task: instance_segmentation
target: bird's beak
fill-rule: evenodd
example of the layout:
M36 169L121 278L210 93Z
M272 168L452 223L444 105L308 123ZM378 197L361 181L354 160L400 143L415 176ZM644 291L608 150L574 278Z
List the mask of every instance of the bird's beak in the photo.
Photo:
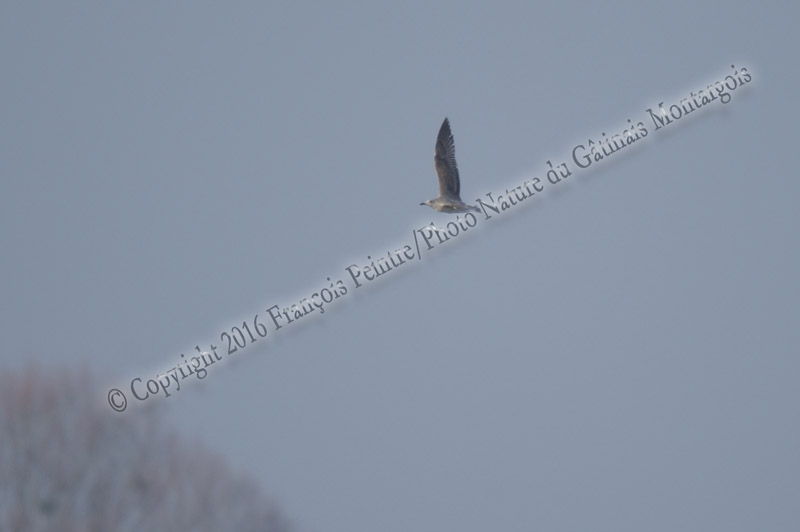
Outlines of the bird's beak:
M422 206L423 206L426 204L423 202L419 204Z

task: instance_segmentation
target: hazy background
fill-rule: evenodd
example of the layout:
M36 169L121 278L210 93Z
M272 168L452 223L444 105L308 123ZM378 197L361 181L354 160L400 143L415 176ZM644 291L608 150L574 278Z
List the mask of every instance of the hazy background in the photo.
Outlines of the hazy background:
M452 121L465 202L544 173L546 160L566 161L573 146L645 118L645 108L679 99L745 65L754 78L725 105L712 104L646 139L417 262L349 295L299 327L283 330L213 369L203 383L188 379L177 396L149 400L179 432L223 453L234 469L250 474L303 531L790 530L800 525L800 399L797 171L797 6L790 2L644 5L603 2L591 7L546 7L524 2L376 3L61 3L3 2L0 8L0 299L1 366L18 369L30 360L54 369L86 364L102 376L98 405L108 390L174 365L197 345L219 344L220 333L274 304L287 306L345 276L344 267L411 241L411 228L452 219L418 204L437 195L432 157L436 133L445 115Z

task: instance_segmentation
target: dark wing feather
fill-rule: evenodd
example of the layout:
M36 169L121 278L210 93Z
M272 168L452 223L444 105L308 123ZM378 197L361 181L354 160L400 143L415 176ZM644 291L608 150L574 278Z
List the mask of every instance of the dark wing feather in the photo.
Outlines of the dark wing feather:
M460 180L455 155L454 140L451 131L448 119L446 117L441 126L436 143L434 160L439 182L439 190L440 196L448 196L454 198L460 199Z

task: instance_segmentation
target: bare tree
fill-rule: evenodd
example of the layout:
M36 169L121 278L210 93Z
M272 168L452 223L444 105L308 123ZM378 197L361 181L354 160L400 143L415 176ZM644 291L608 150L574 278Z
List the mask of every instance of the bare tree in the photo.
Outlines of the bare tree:
M0 530L19 532L169 531L202 532L206 531L285 532L289 527L274 505L262 496L255 485L232 474L218 457L196 446L188 446L166 430L153 414L139 410L117 414L102 408L93 393L93 380L87 372L47 372L30 368L24 371L0 373Z

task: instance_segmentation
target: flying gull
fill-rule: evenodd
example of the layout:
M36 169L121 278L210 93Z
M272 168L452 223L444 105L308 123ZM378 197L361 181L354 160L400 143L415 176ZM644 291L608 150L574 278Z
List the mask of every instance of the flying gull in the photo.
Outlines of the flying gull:
M449 120L445 118L439 131L436 143L434 160L439 184L439 196L434 199L425 201L419 205L427 205L437 211L451 213L464 212L472 210L480 212L480 208L463 203L460 197L460 183L459 174L455 157L454 139L450 129Z

